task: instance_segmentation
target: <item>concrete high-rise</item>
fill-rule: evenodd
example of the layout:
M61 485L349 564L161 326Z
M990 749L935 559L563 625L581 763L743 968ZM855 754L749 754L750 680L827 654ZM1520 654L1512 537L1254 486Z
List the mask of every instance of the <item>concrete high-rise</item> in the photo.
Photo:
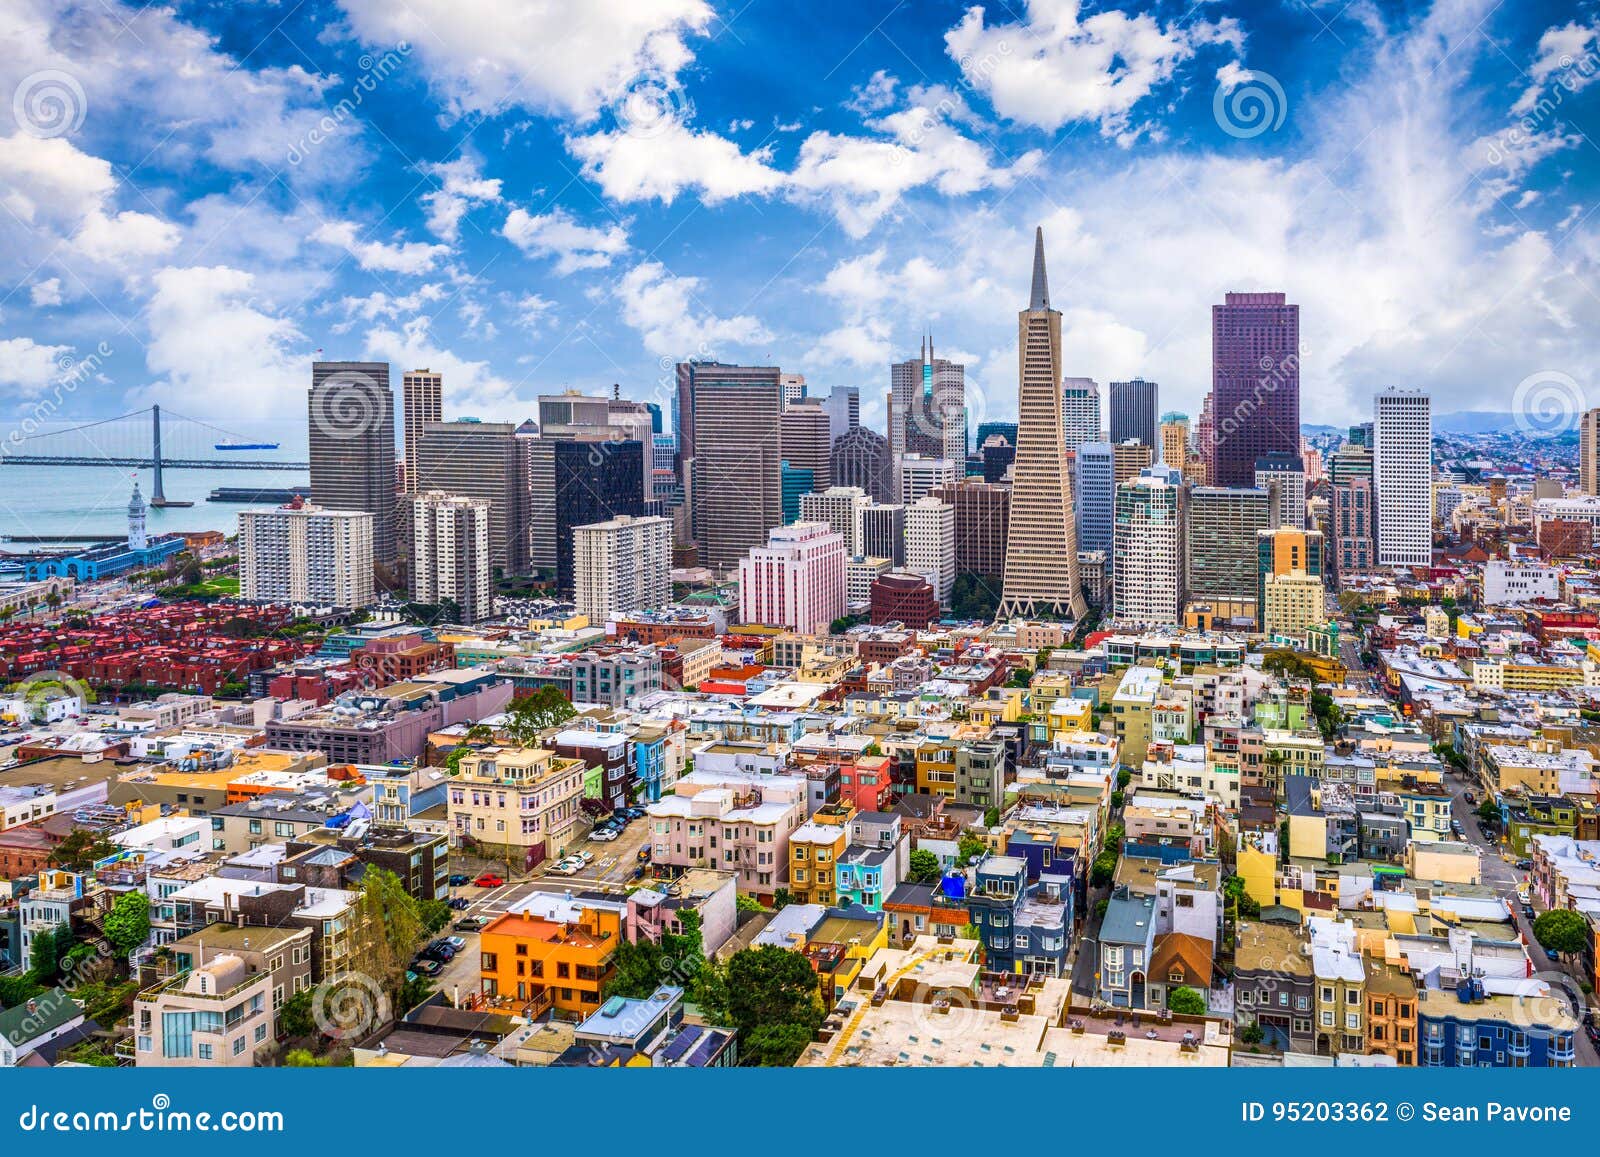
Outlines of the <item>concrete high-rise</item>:
M1253 602L1257 596L1257 534L1273 525L1269 492L1256 488L1190 487L1186 515L1187 551L1187 599L1214 602Z
M957 460L927 457L919 454L907 454L899 460L899 488L900 502L905 505L913 503L939 486L954 483L964 474Z
M1011 487L968 478L959 482L937 487L931 496L953 508L954 514L954 563L956 574L966 573L982 576L996 583L1003 578L1007 535L1012 494Z
M432 605L453 601L460 612L457 621L468 625L492 616L492 559L490 543L491 504L483 500L436 490L422 490L410 497L411 546L409 552L411 597L418 603Z
M526 573L529 567L531 484L522 443L516 438L516 426L510 422L459 421L427 423L416 438L416 492L433 490L483 501L488 507L488 558L491 569L510 574Z
M243 599L350 609L364 607L374 601L372 544L375 519L370 511L325 509L298 499L277 508L240 511L238 527L240 592Z
M645 447L644 497L647 501L656 497L655 426L659 419L658 407L615 396L587 396L576 390L569 390L557 395L542 395L537 399L539 436L549 439L570 438L593 441L641 441Z
M864 556L889 558L897 568L905 565L905 506L900 504L886 504L875 503L858 508L857 515L856 553Z
M1581 416L1579 426L1579 487L1583 494L1600 496L1600 408L1586 410Z
M1076 526L1078 547L1081 552L1099 551L1110 561L1113 555L1117 484L1114 447L1110 443L1097 441L1078 446L1074 462L1074 491L1076 499Z
M1155 450L1159 444L1157 440L1158 388L1156 383L1137 379L1109 384L1109 437L1114 444L1133 439Z
M1102 441L1101 399L1098 384L1091 378L1069 377L1063 380L1062 394L1063 435L1066 448L1073 449L1083 444Z
M1255 466L1254 485L1274 496L1275 504L1273 511L1274 525L1303 529L1306 523L1306 478L1302 459L1293 455L1271 454L1258 459Z
M818 400L805 399L790 404L783 411L780 422L783 458L794 468L809 470L812 476L812 490L825 491L831 484L831 417Z
M837 439L860 425L860 392L857 386L835 386L827 396L818 399L819 403L829 416L830 430L830 441Z
M680 463L686 463L687 495L690 511L690 527L702 565L725 571L738 565L751 549L765 544L768 530L783 523L781 416L784 404L783 374L775 367L746 367L692 362L678 365Z
M846 548L844 539L823 523L798 523L772 529L766 544L752 549L739 563L740 615L742 622L787 628L805 634L823 633L844 613Z
M905 509L905 570L924 576L932 586L935 596L941 607L948 607L955 577L955 510L949 505L929 495L910 503Z
M1323 587L1324 543L1321 531L1280 527L1258 532L1258 602L1261 628L1264 633L1296 634L1325 622Z
M1018 314L1019 377L1017 453L1013 470L1013 495L1003 589L998 616L1028 616L1048 613L1081 618L1088 610L1079 583L1072 485L1066 461L1061 402L1061 313L1050 306L1041 227L1036 232L1031 290L1028 306Z
M1113 452L1116 484L1120 485L1137 477L1146 469L1155 464L1155 450L1152 445L1133 438L1114 443Z
M863 426L858 426L833 440L831 467L833 481L838 485L862 488L874 501L886 503L894 501L897 485L897 478L887 440L881 435Z
M1128 624L1175 625L1181 621L1183 598L1183 564L1185 541L1185 491L1179 476L1167 467L1152 467L1135 479L1118 486L1115 540L1114 617Z
M824 491L803 495L800 500L799 521L825 523L844 538L851 556L861 553L857 526L860 510L872 503L870 497L859 487L834 486Z
M923 340L918 356L891 365L891 410L889 426L890 450L896 460L911 454L959 462L965 460L967 447L965 405L964 366L935 356L932 339L930 335Z
M1178 470L1188 479L1191 453L1189 445L1190 429L1188 415L1178 412L1169 412L1162 415L1158 428L1160 461L1165 465Z
M397 561L396 447L393 397L389 382L389 364L373 362L314 362L308 399L310 502L327 510L369 512L372 516L372 562L391 569Z
M632 517L624 515L607 521L573 528L574 594L579 612L588 617L592 625L601 625L616 615L663 606L671 600L672 521L661 517Z
M402 379L403 436L405 471L405 491L413 494L417 489L417 471L416 444L425 425L442 421L442 375L424 368L404 372Z
M1375 394L1373 459L1376 521L1377 565L1384 567L1425 566L1432 562L1432 444L1431 396L1423 390L1388 389Z
M1300 443L1300 371L1298 306L1287 303L1285 294L1277 292L1226 293L1224 304L1213 306L1213 383L1212 388L1210 485L1245 488L1252 484L1255 461L1268 454L1297 455Z

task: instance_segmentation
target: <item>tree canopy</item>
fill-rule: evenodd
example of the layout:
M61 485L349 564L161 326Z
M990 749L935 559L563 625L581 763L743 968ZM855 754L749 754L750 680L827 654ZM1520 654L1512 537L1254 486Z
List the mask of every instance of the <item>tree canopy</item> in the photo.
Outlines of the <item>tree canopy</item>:
M1590 938L1590 932L1586 918L1578 912L1565 909L1556 909L1540 914L1533 922L1533 934L1541 945L1562 955L1571 955L1582 951Z
M1167 996L1167 1008L1175 1013L1190 1015L1204 1015L1207 1005L1204 996L1194 988L1179 985L1170 989Z
M502 729L511 741L520 746L531 746L537 743L543 731L565 722L576 714L576 710L558 688L547 684L530 695L516 698L507 710L507 720Z
M149 899L143 892L127 892L118 897L105 918L103 928L107 937L120 954L126 955L145 942L149 935L151 927Z

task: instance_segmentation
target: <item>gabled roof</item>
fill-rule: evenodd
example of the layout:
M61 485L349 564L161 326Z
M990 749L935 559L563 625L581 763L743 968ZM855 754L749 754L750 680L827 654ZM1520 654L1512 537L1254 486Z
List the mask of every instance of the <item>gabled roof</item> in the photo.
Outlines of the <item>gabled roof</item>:
M1164 980L1173 972L1182 972L1185 983L1204 989L1209 988L1213 970L1213 953L1210 941L1189 934L1171 932L1157 938L1154 944L1148 976L1153 979Z

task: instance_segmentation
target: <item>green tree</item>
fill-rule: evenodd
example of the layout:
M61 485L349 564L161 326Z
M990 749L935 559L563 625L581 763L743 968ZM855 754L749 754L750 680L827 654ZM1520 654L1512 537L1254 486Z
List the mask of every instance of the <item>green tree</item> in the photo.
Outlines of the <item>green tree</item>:
M1000 808L994 806L990 806L985 810L984 823L987 828L993 828L999 825L1001 814Z
M151 924L148 897L142 892L135 891L121 894L105 917L103 926L105 934L120 954L126 955L145 942L150 933Z
M0 1009L9 1009L36 997L45 991L44 987L37 983L27 974L18 975L0 976Z
M314 991L308 988L296 993L285 1001L279 1012L279 1020L280 1028L287 1037L294 1038L308 1037L316 1032L313 1010Z
M31 978L38 984L48 986L56 979L59 968L59 960L56 929L34 933L31 948L30 969Z
M919 848L910 853L908 879L914 883L930 883L938 880L941 874L941 867L937 856L930 850Z
M102 835L83 828L74 828L51 852L50 860L51 864L69 871L80 872L89 871L97 861L117 852L117 847Z
M576 710L558 688L552 685L545 685L530 695L515 699L507 712L507 721L502 729L511 741L520 746L531 746L537 743L543 730L560 725L575 715Z
M1498 805L1491 799L1484 799L1475 811L1479 819L1486 823L1498 823L1501 817Z
M1118 858L1117 853L1106 851L1097 855L1091 865L1090 878L1090 884L1098 887L1108 885L1114 881Z
M1245 1045L1259 1045L1265 1038L1265 1033L1258 1023L1253 1021L1239 1028L1239 1040Z
M409 961L423 938L423 926L417 904L394 873L380 868L370 868L364 876L352 916L354 941L350 970L374 980L395 1007L400 1003Z
M988 843L981 838L971 833L963 832L958 839L958 855L962 864L970 863L973 857L980 857L988 851Z
M793 901L792 893L786 888L779 888L775 891L773 907L775 911L780 910L792 903Z
M745 1064L762 1067L792 1067L813 1039L815 1031L797 1023L758 1026L743 1038L742 1055Z
M1587 920L1581 913L1566 909L1554 909L1538 915L1533 924L1533 934L1541 945L1564 956L1575 954L1583 951L1591 936Z
M1180 985L1169 989L1167 997L1167 1008L1175 1013L1190 1015L1205 1015L1207 1005L1204 996L1194 988Z
M822 1021L824 1012L819 996L817 976L805 956L771 945L739 951L729 960L726 971L727 1016L745 1039L758 1027L794 1024L813 1034Z
M425 933L430 936L436 934L448 924L451 918L452 910L446 902L436 899L421 901L418 906L418 915Z
M641 999L648 996L662 983L661 949L657 944L645 937L633 943L619 942L612 956L613 974L605 988L606 997L619 996Z
M317 1056L307 1049L293 1049L284 1054L283 1067L326 1067L330 1064L327 1058Z
M736 899L736 911L744 913L763 913L769 910L753 897L745 894L737 894Z

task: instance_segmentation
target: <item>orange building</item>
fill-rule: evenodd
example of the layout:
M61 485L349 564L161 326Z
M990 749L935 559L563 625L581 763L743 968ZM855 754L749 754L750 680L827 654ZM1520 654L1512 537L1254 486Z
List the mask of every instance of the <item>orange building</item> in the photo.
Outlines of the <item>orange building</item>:
M1371 962L1366 986L1367 1018L1365 1050L1368 1055L1383 1054L1394 1058L1399 1066L1417 1065L1417 985L1408 972L1391 964Z
M586 1015L600 1007L602 990L614 972L612 957L621 938L622 913L618 908L579 906L576 921L566 922L528 913L505 913L483 929L480 938L481 991L486 996L497 996L531 1004L535 1016L549 1006Z

